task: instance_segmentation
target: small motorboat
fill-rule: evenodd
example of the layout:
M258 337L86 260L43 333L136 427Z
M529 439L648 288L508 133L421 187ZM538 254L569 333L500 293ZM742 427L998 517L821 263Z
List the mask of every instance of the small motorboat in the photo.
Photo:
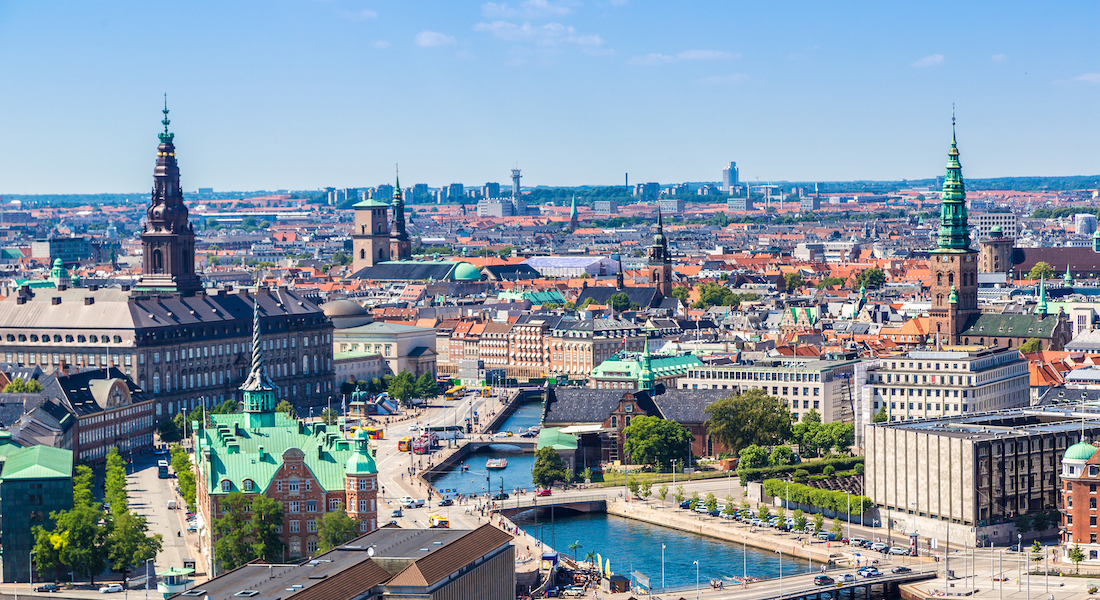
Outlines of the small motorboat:
M490 470L497 470L506 468L507 464L507 459L503 458L493 458L487 460L486 464L486 468Z
M469 470L469 465L465 463L462 465L461 472L468 472Z

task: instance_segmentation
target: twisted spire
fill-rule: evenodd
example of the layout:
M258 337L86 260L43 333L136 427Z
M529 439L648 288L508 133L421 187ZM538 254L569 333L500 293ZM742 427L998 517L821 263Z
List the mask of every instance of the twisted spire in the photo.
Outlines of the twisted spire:
M263 370L263 360L260 336L260 323L258 298L254 298L254 306L252 356L252 363L251 372L254 374L260 374Z

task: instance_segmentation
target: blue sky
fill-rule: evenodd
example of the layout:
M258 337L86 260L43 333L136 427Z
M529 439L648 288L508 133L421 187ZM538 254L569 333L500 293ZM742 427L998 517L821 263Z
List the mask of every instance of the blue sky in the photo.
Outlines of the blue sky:
M944 173L952 103L956 104L964 174L971 177L1100 173L1100 54L1095 39L1100 3L779 2L598 0L508 0L504 2L311 0L179 2L120 1L107 3L0 0L0 193L79 193L143 191L150 186L163 92L168 95L185 189L234 190L368 186L392 180L394 163L400 163L403 184L507 182L512 166L523 168L524 185L622 184L625 171L633 183L717 180L726 161L738 161L743 180L828 180L923 178Z

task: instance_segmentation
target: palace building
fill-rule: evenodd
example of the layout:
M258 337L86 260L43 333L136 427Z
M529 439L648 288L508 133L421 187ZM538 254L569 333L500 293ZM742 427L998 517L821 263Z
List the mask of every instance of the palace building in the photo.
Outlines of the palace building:
M202 522L200 535L203 552L209 557L218 538L215 523L223 511L220 506L231 494L264 495L283 504L283 522L279 532L284 545L284 557L289 560L317 554L319 521L326 512L346 510L348 516L359 523L359 532L366 533L377 529L377 468L371 453L367 433L360 428L352 439L345 439L337 426L304 422L274 411L277 385L266 373L258 312L252 326L251 365L247 379L240 387L243 404L243 413L209 415L210 427L193 421L198 509Z
M165 108L147 222L142 233L143 275L136 287L73 287L71 279L59 271L54 287L21 286L0 303L0 353L9 365L41 368L43 372L67 375L91 369L118 368L154 399L154 412L157 422L180 411L237 397L237 388L248 374L248 349L254 314L258 309L277 398L285 398L299 404L321 404L333 392L332 325L315 302L290 289L243 291L204 288L194 266L194 234L183 198L174 140Z

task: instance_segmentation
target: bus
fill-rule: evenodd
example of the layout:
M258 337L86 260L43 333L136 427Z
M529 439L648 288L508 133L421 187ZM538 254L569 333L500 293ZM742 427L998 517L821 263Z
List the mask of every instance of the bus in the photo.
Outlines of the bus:
M465 386L461 385L457 385L449 389L445 392L445 401L452 401L463 397L466 390Z
M169 478L169 463L165 460L159 460L157 464L158 464L158 478L165 479Z
M378 440L384 439L384 433L383 429L374 427L365 427L364 430L368 435L369 439Z
M407 436L400 439L398 445L398 450L402 452L406 452L411 451L412 437Z
M491 387L489 386L483 386L481 390L481 397L486 397L484 398L490 397L491 393Z
M448 425L446 426L428 426L424 428L425 432L433 434L440 440L462 439L465 437L464 433L465 429L465 425Z
M413 440L412 443L411 449L414 454L423 455L430 454L432 449L436 442L436 438L433 436L425 435Z

